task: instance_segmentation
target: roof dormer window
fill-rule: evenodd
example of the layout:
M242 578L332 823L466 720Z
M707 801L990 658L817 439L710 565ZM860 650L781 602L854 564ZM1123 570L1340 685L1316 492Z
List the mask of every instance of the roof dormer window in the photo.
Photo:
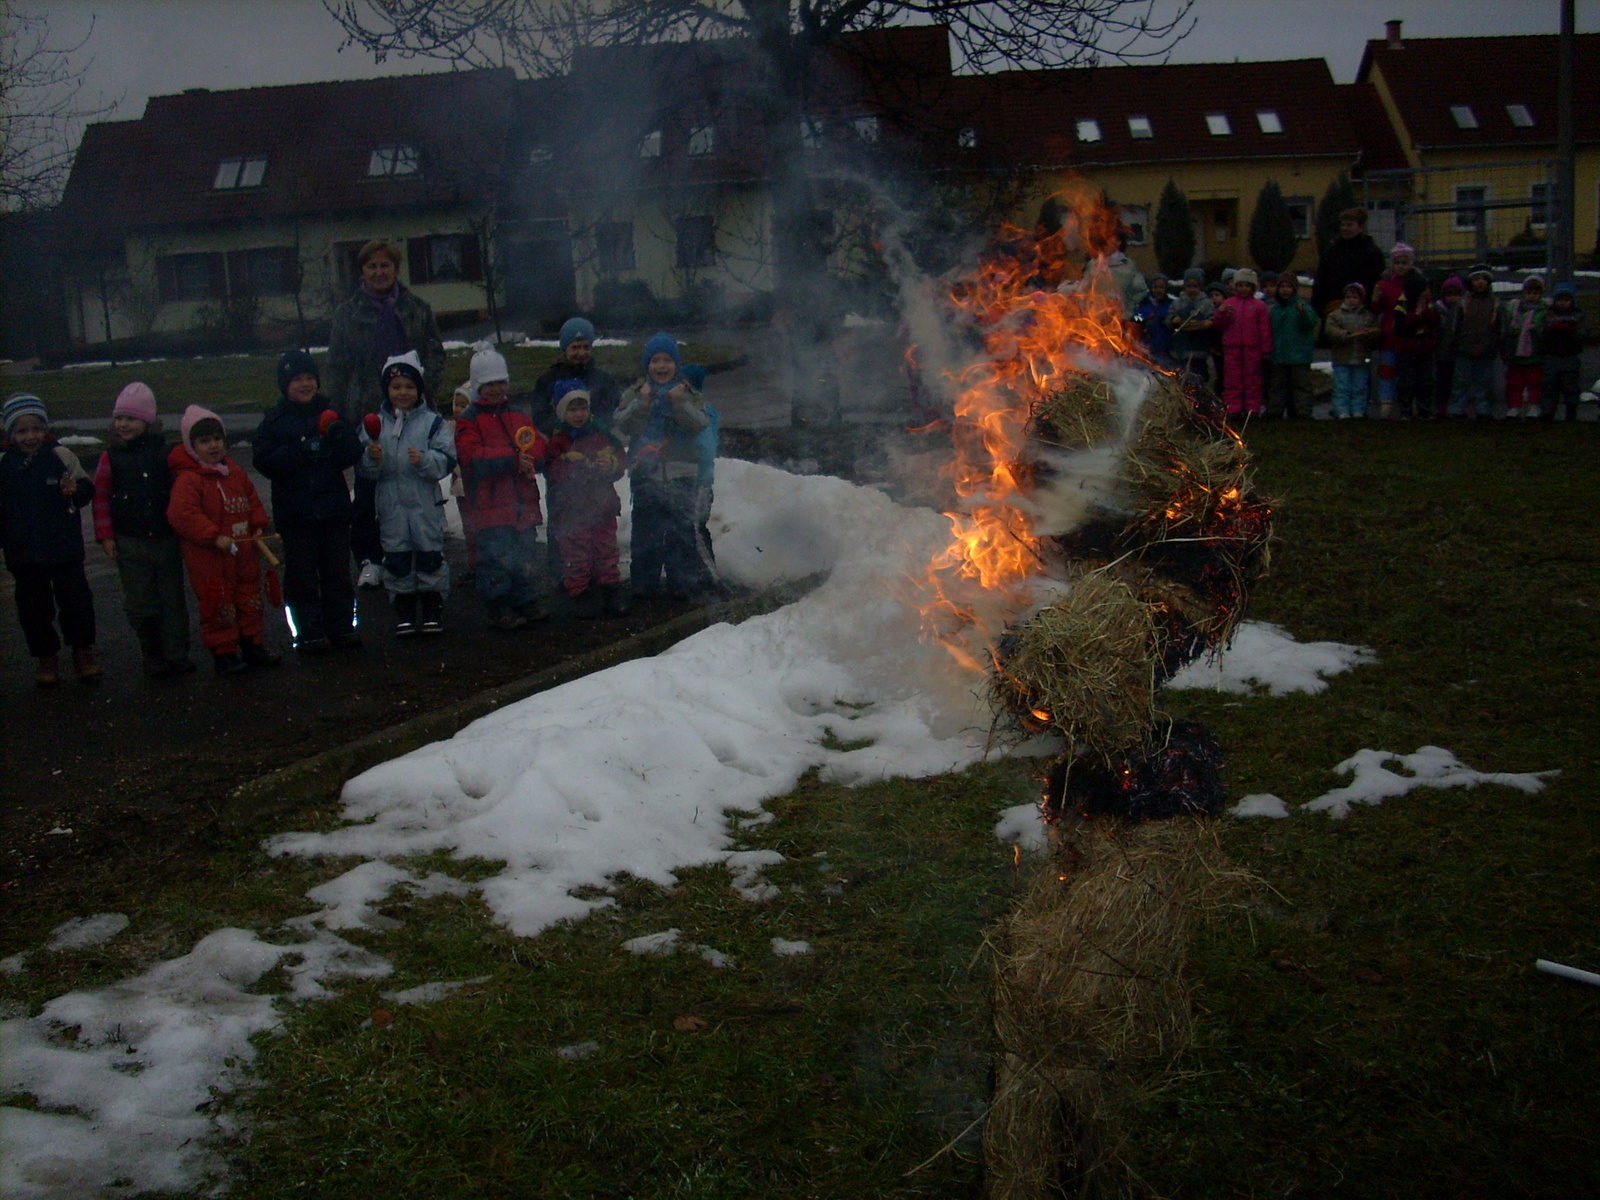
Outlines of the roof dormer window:
M1207 113L1205 119L1209 133L1215 137L1222 137L1231 136L1232 132L1231 124L1227 115L1223 113Z
M1138 115L1140 116L1128 116L1127 121L1130 137L1141 140L1150 139L1154 136L1152 123L1148 116Z
M1526 104L1512 103L1505 106L1508 117L1513 126L1519 128L1530 128L1534 126L1535 122L1530 109Z
M687 150L690 156L699 157L712 155L716 148L716 125L708 123L692 127L689 134Z
M1081 143L1096 143L1102 141L1102 132L1098 120L1091 118L1085 118L1076 120L1076 132L1077 140Z
M876 144L880 137L880 121L878 115L864 115L853 119L852 126L856 135L862 142L869 144Z
M1259 128L1261 133L1271 135L1282 134L1284 131L1280 116L1276 110L1259 110L1255 113Z
M395 144L376 147L371 153L367 174L374 178L394 178L415 175L420 167L420 156L416 146L409 144Z
M662 149L662 131L658 129L647 132L641 139L638 152L640 158L652 159L661 157Z
M1456 104L1450 106L1449 110L1457 128L1463 130L1479 129L1479 123L1474 111L1469 104Z
M227 159L219 162L213 183L213 190L231 190L255 188L262 185L267 164L267 158L250 158L248 159Z
M975 149L978 144L978 138L977 131L970 127L960 128L957 137L957 144L960 149Z

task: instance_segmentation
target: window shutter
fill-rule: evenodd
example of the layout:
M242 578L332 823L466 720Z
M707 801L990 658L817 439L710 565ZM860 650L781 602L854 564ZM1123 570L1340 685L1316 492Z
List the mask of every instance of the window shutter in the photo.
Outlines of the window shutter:
M233 296L249 294L254 290L250 272L249 251L228 251L226 255L226 265L227 281L226 294Z
M410 265L410 283L414 286L431 282L431 267L428 251L428 239L425 237L407 238L406 252Z
M461 243L461 275L463 280L480 281L484 278L478 237L473 234L464 234Z
M158 292L161 303L166 304L178 299L176 276L173 259L169 257L159 257L156 264L157 268Z
M227 266L223 252L214 252L206 256L208 272L208 297L212 299L225 299L228 293L227 286Z
M294 294L300 290L301 266L297 247L285 246L280 249L281 259L281 291L285 294Z

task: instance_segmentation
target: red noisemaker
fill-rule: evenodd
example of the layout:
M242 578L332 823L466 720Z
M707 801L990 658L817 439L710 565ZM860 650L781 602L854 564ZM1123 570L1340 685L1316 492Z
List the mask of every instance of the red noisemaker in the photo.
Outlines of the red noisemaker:
M338 412L330 407L319 414L317 422L318 436L326 436L329 429L339 418Z
M382 425L380 416L375 413L368 413L363 419L363 427L369 438L375 442L380 436Z

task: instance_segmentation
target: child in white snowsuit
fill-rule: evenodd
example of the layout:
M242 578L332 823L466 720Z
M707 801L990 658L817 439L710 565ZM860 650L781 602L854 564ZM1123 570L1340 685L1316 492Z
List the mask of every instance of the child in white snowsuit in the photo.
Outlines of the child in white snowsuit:
M444 555L445 519L440 481L449 477L455 468L454 443L448 423L427 404L423 369L415 351L387 359L380 375L385 398L376 417L379 429L375 437L368 423L362 430L363 454L357 468L363 477L377 482L376 501L383 558L383 582L391 596L397 616L396 636L442 633L443 604L450 578Z

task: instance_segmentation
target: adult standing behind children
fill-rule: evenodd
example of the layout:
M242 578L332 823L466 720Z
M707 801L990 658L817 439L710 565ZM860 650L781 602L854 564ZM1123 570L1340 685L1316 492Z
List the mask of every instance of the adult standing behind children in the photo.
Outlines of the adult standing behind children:
M1384 254L1366 231L1368 215L1364 207L1352 207L1339 212L1339 237L1330 245L1322 249L1315 275L1311 304L1318 314L1325 316L1342 302L1346 286L1352 282L1362 283L1364 296L1370 297L1384 271Z
M562 325L558 335L561 356L542 372L534 384L532 414L535 424L547 435L558 431L560 423L555 414L557 384L565 381L576 381L590 396L590 417L608 428L622 396L618 381L594 362L593 351L597 335L594 325L586 318L574 315Z
M285 551L284 592L294 625L296 650L303 654L323 654L333 648L360 648L360 639L354 628L355 590L350 577L351 499L343 472L359 461L360 447L355 426L343 418L328 397L320 392L320 373L312 355L297 349L282 353L276 368L281 400L262 420L253 438L253 465L271 481L273 515Z
M355 426L367 413L376 413L383 399L377 380L383 364L390 358L414 349L422 363L429 394L438 394L446 358L433 309L398 280L403 258L398 244L380 238L363 244L357 259L362 279L355 294L338 307L333 316L327 363L326 393L343 418ZM361 567L359 585L376 588L380 580L381 543L378 532L374 486L370 480L357 480L352 520L351 553Z
M35 680L39 686L52 686L59 681L58 655L63 641L72 647L75 673L80 683L97 683L101 673L95 657L96 628L92 597L84 570L84 551L79 509L93 499L94 484L71 450L57 444L49 431L47 408L37 396L21 391L6 399L0 417L10 447L0 457L0 544L14 580L14 596L29 653L35 660Z
M700 457L698 437L711 423L702 398L683 375L678 340L664 331L649 338L642 355L645 377L625 392L614 428L627 440L633 514L631 556L632 589L635 597L659 594L664 571L667 591L676 598L702 597L716 579L697 536L697 501L700 494Z
M189 656L189 624L181 547L166 517L172 484L167 445L159 420L154 392L144 383L135 381L124 386L114 402L110 440L95 470L94 520L96 541L117 567L123 590L125 613L141 647L145 674L153 678L192 672L195 668Z
M379 411L377 437L368 428L362 431L364 451L357 473L375 481L383 558L384 585L390 593L397 618L396 636L443 633L443 607L450 576L444 555L445 521L440 482L450 477L456 465L454 440L444 418L428 405L421 365L414 351L388 360L380 376L387 397Z

